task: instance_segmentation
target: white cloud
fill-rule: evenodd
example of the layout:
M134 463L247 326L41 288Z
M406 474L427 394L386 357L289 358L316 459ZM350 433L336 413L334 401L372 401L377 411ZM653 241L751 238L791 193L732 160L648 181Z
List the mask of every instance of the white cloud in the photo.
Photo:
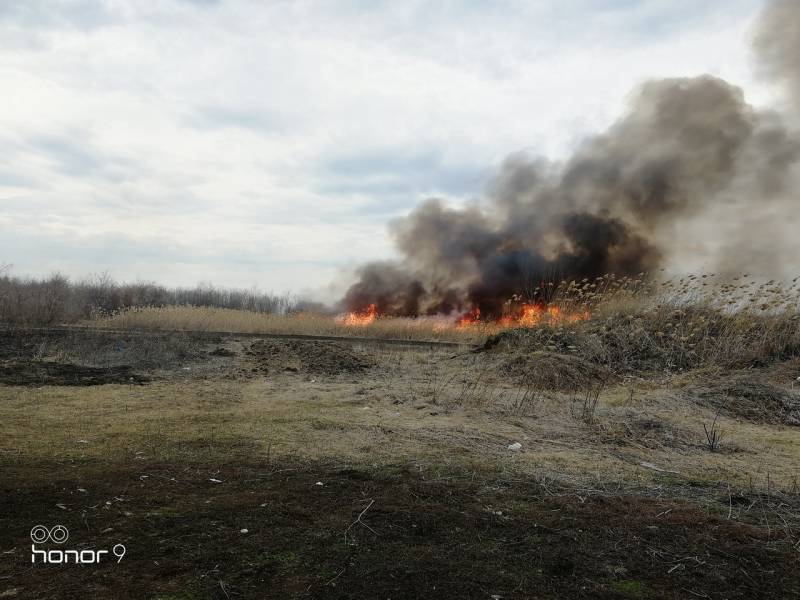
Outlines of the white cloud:
M0 145L0 229L3 233L0 262L11 262L20 273L43 274L58 268L72 275L107 269L120 278L142 277L179 285L203 280L286 291L322 287L356 261L392 255L384 223L430 193L459 199L479 195L492 168L506 155L521 149L563 157L581 137L606 126L618 115L631 88L647 78L711 72L743 85L756 102L768 99L768 91L753 86L748 61L748 28L760 5L756 0L712 0L699 4L688 0L627 0L390 2L122 1L75 0L56 3L41 1L0 9Z

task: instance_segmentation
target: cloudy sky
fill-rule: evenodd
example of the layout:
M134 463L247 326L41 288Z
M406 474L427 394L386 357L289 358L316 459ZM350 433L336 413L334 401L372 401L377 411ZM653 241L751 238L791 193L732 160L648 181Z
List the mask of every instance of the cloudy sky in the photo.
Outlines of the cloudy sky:
M608 126L622 111L633 86L649 78L713 73L744 87L751 103L768 103L770 95L752 73L749 43L760 0L527 0L422 2L238 0L9 0L0 5L0 263L11 263L15 274L44 275L57 270L74 277L105 271L122 280L141 279L188 286L200 281L277 291L332 293L328 285L344 286L351 268L362 260L393 256L384 224L434 194L456 203L479 197L494 169L512 151L562 157L585 136Z

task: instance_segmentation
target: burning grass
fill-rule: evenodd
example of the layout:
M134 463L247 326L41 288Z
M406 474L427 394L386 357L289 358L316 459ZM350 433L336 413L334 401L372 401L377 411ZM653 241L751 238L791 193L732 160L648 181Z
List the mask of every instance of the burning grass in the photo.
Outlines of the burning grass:
M524 296L510 297L500 318L484 320L477 308L460 315L421 316L417 318L381 316L374 304L363 311L334 316L316 313L265 314L246 311L191 306L130 309L91 321L91 325L124 329L167 329L248 333L323 335L351 337L454 341L472 345L488 339L486 347L500 346L524 352L539 351L571 355L617 372L654 371L672 372L714 365L733 369L761 366L800 355L800 296L797 279L785 285L775 281L758 282L747 275L723 281L709 274L659 282L638 278L617 278L612 275L589 280L541 284Z
M659 305L637 310L623 309L603 311L590 320L568 326L511 329L490 337L484 345L485 350L500 349L528 354L539 350L576 356L620 374L647 372L675 373L704 367L741 368L761 367L800 356L800 314L790 311L759 314L745 310L731 312L706 306L689 306Z
M451 319L435 317L408 318L390 317L376 317L366 322L365 317L346 315L337 317L315 313L294 313L283 315L267 314L236 310L185 306L181 307L136 308L86 322L91 325L119 329L136 329L206 331L246 333L320 335L411 340L434 340L462 342L468 344L481 342L488 335L498 332L500 328L492 324L480 324L467 328L455 327Z

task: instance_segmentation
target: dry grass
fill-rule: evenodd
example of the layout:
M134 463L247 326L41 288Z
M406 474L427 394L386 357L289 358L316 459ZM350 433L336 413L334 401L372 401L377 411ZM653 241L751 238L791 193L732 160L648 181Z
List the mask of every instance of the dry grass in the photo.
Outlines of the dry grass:
M678 480L710 485L722 481L741 486L769 481L788 491L795 481L800 450L796 428L743 421L722 415L718 423L724 434L721 452L709 453L703 445L703 423L711 423L717 411L694 404L661 388L629 399L623 386L603 388L592 425L571 417L569 395L541 394L532 413L514 410L524 388L486 379L474 386L471 402L465 402L463 376L476 380L480 374L440 353L420 350L389 351L375 357L383 367L358 376L327 379L288 373L246 380L181 378L153 382L147 386L111 385L89 388L0 388L0 455L6 461L83 460L167 461L209 464L209 468L241 458L251 460L322 460L371 465L412 464L434 469L465 468L528 476L544 475L587 485L638 484L662 481L664 476L641 465L645 461L680 473ZM511 442L521 442L521 452L506 449Z
M284 315L258 313L247 311L201 307L183 306L179 307L141 308L124 311L86 322L94 326L124 329L183 330L190 331L213 331L246 333L322 335L412 340L436 340L472 343L483 340L488 334L499 331L497 327L480 325L461 328L454 327L440 319L379 318L369 325L348 325L328 315L309 313L295 313Z

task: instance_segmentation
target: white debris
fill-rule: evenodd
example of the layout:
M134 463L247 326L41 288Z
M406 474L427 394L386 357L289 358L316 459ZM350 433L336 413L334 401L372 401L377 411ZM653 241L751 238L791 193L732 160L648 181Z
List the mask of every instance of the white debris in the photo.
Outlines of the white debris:
M77 488L77 491L81 493L87 493L87 490L83 488Z
M513 443L508 446L508 450L510 450L516 452L520 451L522 447L521 443L517 442Z
M244 528L243 527L240 531L241 534L245 534L249 533L248 529Z
M218 479L214 478L210 478L209 481L216 484L222 483L222 481Z
M317 481L315 485L318 486L324 486L324 483L320 481Z

